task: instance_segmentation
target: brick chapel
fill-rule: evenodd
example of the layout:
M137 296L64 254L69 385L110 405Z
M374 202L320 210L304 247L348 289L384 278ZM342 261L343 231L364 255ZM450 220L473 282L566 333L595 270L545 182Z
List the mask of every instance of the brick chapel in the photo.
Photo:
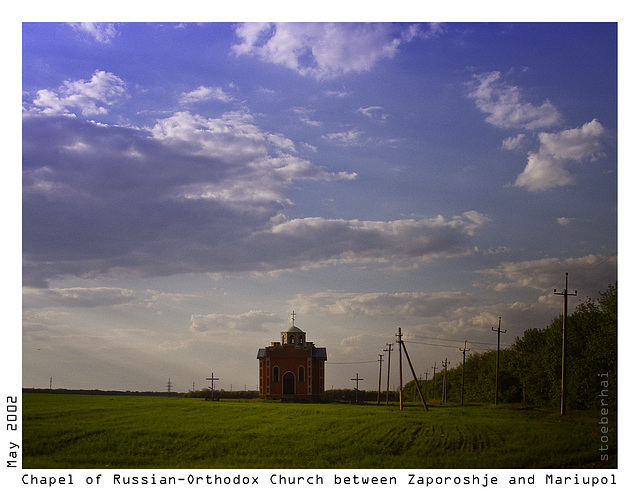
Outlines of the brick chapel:
M270 346L258 350L257 357L259 361L259 397L265 399L296 400L318 401L324 399L326 348L322 347L315 347L314 343L306 341L306 333L295 326L295 313L292 313L292 325L287 329L281 332L279 342L272 342Z

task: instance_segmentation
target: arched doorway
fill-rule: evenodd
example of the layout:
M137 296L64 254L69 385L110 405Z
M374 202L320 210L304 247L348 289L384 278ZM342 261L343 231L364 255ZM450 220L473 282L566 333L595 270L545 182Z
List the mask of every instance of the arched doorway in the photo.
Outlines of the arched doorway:
M288 372L283 375L282 380L282 384L283 395L295 395L295 376L290 372Z

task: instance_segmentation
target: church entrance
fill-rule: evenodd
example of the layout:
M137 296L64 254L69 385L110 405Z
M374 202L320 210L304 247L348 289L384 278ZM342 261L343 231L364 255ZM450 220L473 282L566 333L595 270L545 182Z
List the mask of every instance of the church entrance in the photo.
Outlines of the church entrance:
M291 372L287 372L282 379L283 395L295 395L295 380L294 376Z

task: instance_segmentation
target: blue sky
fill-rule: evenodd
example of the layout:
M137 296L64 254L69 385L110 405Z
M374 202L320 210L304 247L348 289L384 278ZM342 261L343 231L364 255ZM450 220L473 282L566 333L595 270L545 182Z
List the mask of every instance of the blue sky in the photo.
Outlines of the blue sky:
M22 29L22 133L23 387L45 387L51 376L58 387L162 391L170 377L175 391L207 386L205 378L214 370L221 388L257 388L257 350L276 340L296 310L296 323L316 345L328 348L327 388L351 387L356 371L364 379L359 388L377 389L378 357L401 325L414 366L423 374L447 358L457 364L465 340L476 353L491 348L499 316L507 332L500 340L508 346L529 327L545 328L563 306L553 288L563 289L566 271L577 302L596 295L617 279L617 118L617 25L613 23L300 23L115 23L111 24L25 23Z

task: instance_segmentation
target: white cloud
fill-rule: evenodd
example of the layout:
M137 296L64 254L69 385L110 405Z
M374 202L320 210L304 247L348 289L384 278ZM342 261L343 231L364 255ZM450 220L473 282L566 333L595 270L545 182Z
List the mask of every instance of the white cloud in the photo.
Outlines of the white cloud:
M496 71L473 76L475 81L469 85L473 88L469 95L475 102L478 109L489 114L486 121L491 124L503 128L509 128L535 130L557 125L562 117L554 105L547 101L538 106L522 101L521 91L518 87L509 85L501 81L501 73Z
M231 334L242 332L246 332L265 331L272 324L281 322L281 317L275 314L262 311L256 311L252 310L246 313L231 315L221 314L191 315L190 331L195 332L212 332L218 334L224 333Z
M274 249L273 245L279 244L278 259L273 261L272 267L281 262L284 270L293 265L300 267L312 267L330 263L377 263L399 268L413 267L420 262L472 253L471 239L482 225L473 213L475 220L464 217L454 217L448 220L441 216L419 220L370 221L312 218L296 219L275 225L272 229L256 236L256 240L269 250Z
M322 314L377 317L384 316L433 318L451 315L457 309L474 301L470 294L455 291L431 293L421 292L409 292L391 293L381 292L360 294L330 291L326 291L310 295L298 295L290 301L291 306L301 313L308 314Z
M557 161L553 156L537 153L529 153L528 162L524 170L517 178L514 185L519 187L523 187L533 192L546 191L553 188L575 184L575 175L569 172L561 161Z
M32 110L48 115L72 115L76 112L80 112L84 116L103 114L108 112L107 107L121 101L126 95L126 85L123 80L112 73L103 71L97 70L90 80L66 81L55 91L46 89L38 91L37 96L33 101Z
M280 149L287 152L295 153L296 151L294 142L290 139L281 134L271 134L267 136L268 141L275 146Z
M602 146L600 139L605 133L604 127L595 119L581 127L557 132L542 132L538 133L539 149L534 152L529 152L527 166L518 176L513 185L537 192L574 184L577 177L568 170L568 164L596 158L602 155ZM487 122L496 126L507 129L541 130L559 124L562 118L555 106L547 101L538 106L522 100L521 90L502 81L500 72L495 71L476 75L469 94L481 111L488 113ZM521 134L503 139L502 148L506 150L522 149L528 136Z
M354 130L348 130L350 131L342 132L330 133L322 136L322 138L332 143L345 146L350 146L355 145L359 143L359 139L361 132Z
M540 151L560 159L579 161L585 158L595 156L601 151L602 147L599 139L605 132L604 128L596 118L590 122L585 124L579 128L570 129L555 133L539 133L540 147Z
M617 278L617 258L590 254L584 257L563 259L557 258L547 258L536 260L517 262L504 262L497 267L479 271L481 273L503 281L492 285L493 290L500 291L516 288L531 288L542 291L547 291L553 287L564 288L564 273L569 272L571 281L574 277L581 282L582 287L589 289L591 295L599 290L605 290L608 281ZM573 288L580 288L576 284Z
M251 115L247 113L225 113L219 118L208 118L185 111L175 113L169 117L158 120L156 124L151 130L153 137L171 146L180 145L188 145L188 152L194 154L215 158L228 159L235 162L246 162L265 155L268 142L265 138L266 134L253 124Z
M342 90L338 91L326 91L325 94L330 97L343 98L348 96L352 93L351 92L346 90Z
M312 120L311 115L313 111L307 108L301 107L297 107L292 110L299 117L300 121L310 126L319 127L317 126L322 126L323 122Z
M558 224L559 224L562 226L567 226L575 220L574 218L560 217L556 219Z
M69 23L69 25L75 30L86 34L93 38L96 42L107 44L118 34L114 24L110 23L83 22Z
M556 133L539 133L540 148L537 152L529 154L527 165L522 173L516 179L515 186L523 187L531 191L545 191L557 187L575 184L576 176L568 171L567 166L573 162L579 162L589 159L595 159L601 156L602 146L600 139L605 133L605 128L595 119L579 128L566 130Z
M522 147L526 138L524 134L519 134L514 137L509 137L502 141L502 148L506 150L515 150Z
M385 120L388 115L383 113L383 108L379 106L373 106L365 108L360 107L357 111L357 113L367 117L371 119L378 119Z
M114 305L133 302L136 297L135 292L129 289L101 287L93 288L77 288L72 288L52 289L51 292L57 295L67 303L89 307Z
M209 87L201 86L190 92L183 93L180 99L180 103L187 104L211 100L215 100L227 103L233 101L233 97L228 94L220 87Z
M465 218L472 222L478 226L481 226L490 221L491 219L487 216L474 210L462 213Z
M90 308L104 306L109 306L126 304L130 304L137 301L137 295L133 290L120 288L104 287L85 288L79 287L71 288L53 288L45 290L26 288L22 291L26 297L33 296L44 296L51 301L68 306Z
M319 79L336 77L345 73L368 71L380 61L394 57L400 45L411 41L416 38L426 38L438 35L443 29L437 25L430 25L426 30L420 25L404 26L382 23L363 24L355 23L244 23L236 27L236 34L241 41L232 48L237 55L254 55L264 61L282 65L303 75L313 76Z

